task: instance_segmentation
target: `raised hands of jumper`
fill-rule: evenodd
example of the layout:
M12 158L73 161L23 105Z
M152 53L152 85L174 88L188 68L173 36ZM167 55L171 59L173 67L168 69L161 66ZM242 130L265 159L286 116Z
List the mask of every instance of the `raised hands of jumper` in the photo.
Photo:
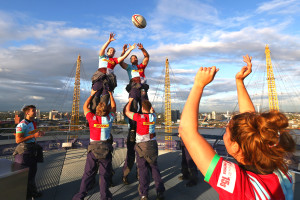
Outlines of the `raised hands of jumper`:
M236 79L240 80L244 80L252 71L252 62L251 64L252 57L250 57L247 55L245 56L243 56L243 60L247 65L248 66L243 66L241 70L236 74Z
M200 68L197 73L195 79L194 85L197 86L201 87L203 88L213 80L216 74L219 70L214 66L210 67L200 67Z
M137 44L138 48L139 49L143 49L144 48L142 44L143 43L139 43Z
M128 45L126 44L124 44L123 47L123 52L125 53L128 49Z
M109 40L110 42L116 40L114 37L115 37L115 34L114 33L110 33Z
M132 50L136 48L136 43L135 43L132 45L129 44L129 50Z

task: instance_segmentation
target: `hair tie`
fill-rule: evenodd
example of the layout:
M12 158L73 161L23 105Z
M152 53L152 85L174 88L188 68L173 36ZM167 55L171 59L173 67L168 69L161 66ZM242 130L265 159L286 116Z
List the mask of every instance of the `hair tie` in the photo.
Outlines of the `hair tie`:
M272 145L269 145L270 148L275 147L279 144L280 140L280 134L281 134L278 130L277 134L278 132L278 142Z

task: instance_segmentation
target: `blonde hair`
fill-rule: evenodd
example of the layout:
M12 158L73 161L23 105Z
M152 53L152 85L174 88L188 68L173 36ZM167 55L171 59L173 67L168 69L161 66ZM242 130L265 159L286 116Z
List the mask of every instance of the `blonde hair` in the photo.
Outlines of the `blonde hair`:
M106 103L102 102L100 102L96 108L96 115L100 116L104 116L108 115L109 111L108 106L107 107Z

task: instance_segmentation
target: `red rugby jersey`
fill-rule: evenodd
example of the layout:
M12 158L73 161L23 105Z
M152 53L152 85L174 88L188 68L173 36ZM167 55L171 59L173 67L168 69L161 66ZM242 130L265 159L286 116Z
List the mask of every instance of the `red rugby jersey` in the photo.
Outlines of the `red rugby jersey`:
M240 200L245 199L258 199L262 200L267 199L281 200L288 199L293 199L292 180L291 176L284 174L278 170L275 171L271 174L263 175L254 173L250 171L246 171L236 164L225 160L216 154L211 163L207 172L205 176L205 180L218 192L220 199L227 199L225 200L238 199Z

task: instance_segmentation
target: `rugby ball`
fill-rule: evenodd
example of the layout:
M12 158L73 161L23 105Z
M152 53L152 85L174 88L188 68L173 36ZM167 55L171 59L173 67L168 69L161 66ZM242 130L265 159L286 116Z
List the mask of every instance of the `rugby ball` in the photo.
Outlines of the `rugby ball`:
M136 14L135 13L132 17L132 23L138 28L145 28L147 24L145 19L142 15Z

